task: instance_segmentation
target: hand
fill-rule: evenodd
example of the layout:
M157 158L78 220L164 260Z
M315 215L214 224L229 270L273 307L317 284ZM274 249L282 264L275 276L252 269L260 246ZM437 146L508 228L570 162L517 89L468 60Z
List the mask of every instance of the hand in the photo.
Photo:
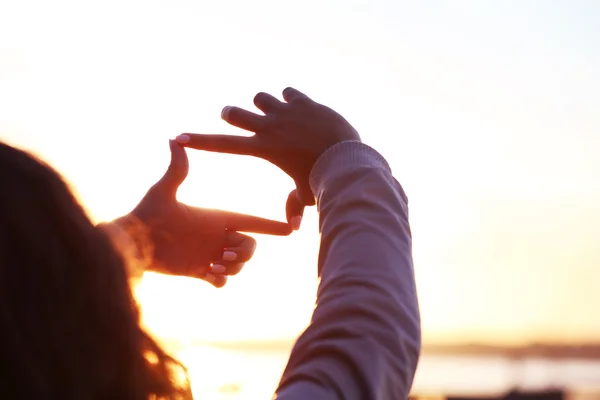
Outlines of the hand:
M235 275L252 256L257 242L251 237L235 232L239 231L278 235L287 235L292 232L288 224L235 213L191 207L176 201L177 190L188 174L189 166L185 149L172 140L170 141L171 163L165 175L148 192L139 204L130 214L129 219L139 220L146 231L152 245L149 270L161 273L205 279L218 288L226 283L227 275Z
M222 118L232 125L256 133L251 137L222 135L182 134L176 139L181 145L195 149L234 154L249 155L262 158L276 165L294 179L297 190L290 193L286 207L288 222L297 230L305 205L315 205L315 200L309 184L309 175L316 160L329 148L339 142L351 140L359 141L360 137L356 130L339 114L331 109L312 100L304 94L293 88L288 88L283 91L284 103L267 93L260 93L255 96L254 103L265 115L259 115L237 107L225 107L222 112Z

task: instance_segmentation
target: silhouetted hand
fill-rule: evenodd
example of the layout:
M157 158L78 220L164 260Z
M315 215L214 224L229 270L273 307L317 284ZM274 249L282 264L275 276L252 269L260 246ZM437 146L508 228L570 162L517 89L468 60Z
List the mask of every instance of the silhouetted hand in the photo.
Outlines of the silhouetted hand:
M236 213L191 207L176 201L177 190L188 174L189 165L185 149L172 140L170 141L171 163L165 175L149 191L130 215L141 222L152 244L149 270L161 273L205 279L217 287L223 286L226 282L227 275L235 275L252 256L257 242L251 237L238 233L238 231L277 235L288 235L292 232L288 224Z
M177 139L178 143L191 148L216 152L256 156L269 161L279 167L295 180L297 189L289 195L286 206L288 221L294 229L298 229L304 206L315 204L314 196L309 185L309 175L314 164L321 154L338 142L350 140L360 140L359 134L341 115L331 109L312 100L304 94L293 88L286 88L283 92L284 103L267 93L260 93L255 96L254 103L265 115L259 115L237 107L225 107L222 112L222 118L232 125L256 133L251 137L224 135L182 134Z

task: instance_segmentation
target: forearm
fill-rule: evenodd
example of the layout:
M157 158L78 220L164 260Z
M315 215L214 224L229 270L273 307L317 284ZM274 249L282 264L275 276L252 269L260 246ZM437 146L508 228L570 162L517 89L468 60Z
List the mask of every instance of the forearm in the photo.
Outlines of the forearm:
M420 319L414 277L407 201L402 189L392 176L385 160L375 151L360 143L346 142L329 149L315 164L311 178L311 185L317 197L320 216L321 244L319 259L319 273L321 277L316 308L310 325L296 343L278 391L278 398L282 400L305 398L307 393L319 394L315 399L396 399L407 398L416 369L420 348Z

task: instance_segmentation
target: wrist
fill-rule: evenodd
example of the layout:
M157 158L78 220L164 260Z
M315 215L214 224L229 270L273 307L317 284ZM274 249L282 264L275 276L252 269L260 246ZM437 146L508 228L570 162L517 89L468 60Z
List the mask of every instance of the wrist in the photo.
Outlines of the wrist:
M135 216L129 214L106 223L102 223L97 225L107 233L116 250L121 254L130 277L135 278L140 278L147 267L151 262L153 252L148 228Z
M311 189L317 198L322 191L323 191L328 182L351 168L359 166L364 166L374 168L382 168L389 171L390 167L386 160L374 149L358 140L349 140L337 143L326 150L317 160L312 168L309 179Z

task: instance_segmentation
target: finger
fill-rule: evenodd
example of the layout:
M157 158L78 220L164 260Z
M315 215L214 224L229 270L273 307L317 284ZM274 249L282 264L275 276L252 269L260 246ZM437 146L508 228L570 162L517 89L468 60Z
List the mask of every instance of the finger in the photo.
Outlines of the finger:
M265 117L237 107L232 106L228 106L223 108L221 115L221 118L230 124L245 130L253 132L260 132L264 127L265 121Z
M188 175L189 167L188 158L185 149L174 140L169 140L169 145L171 153L171 159L170 164L167 170L156 186L166 195L171 197L175 197L178 188Z
M217 288L221 288L222 287L227 283L228 277L225 275L221 275L215 274L209 271L203 279L212 285Z
M225 248L220 259L215 261L211 267L211 272L215 274L234 275L238 274L242 269L247 261L251 259L254 254L256 247L256 240L249 236L233 231L226 231L225 238Z
M296 196L300 202L302 204L306 206L311 206L316 204L315 197L310 186L308 182L296 181L296 192L297 190Z
M233 262L244 263L249 261L252 257L256 249L257 243L255 239L249 236L233 231L227 231L225 237L225 247L221 259L227 262Z
M266 93L262 92L257 94L254 98L254 102L255 106L266 114L270 112L275 111L279 109L283 106L283 103L273 96Z
M297 190L293 190L288 196L286 203L286 218L292 230L299 230L303 216L304 208L305 207L301 200L299 199Z
M221 212L225 219L226 229L232 231L251 232L253 233L282 236L286 236L290 234L292 230L288 224L282 222L270 220L259 217L231 212L221 211Z
M232 154L256 156L260 156L257 137L248 137L229 135L220 135L198 134L185 133L176 137L177 143L183 146L195 149L215 152Z
M289 87L285 89L284 89L282 94L285 101L289 103L293 101L304 100L311 100L308 96L294 88Z
M222 275L233 276L237 274L241 271L245 264L246 263L240 262L234 262L219 260L211 265L210 269L210 273L217 275Z

